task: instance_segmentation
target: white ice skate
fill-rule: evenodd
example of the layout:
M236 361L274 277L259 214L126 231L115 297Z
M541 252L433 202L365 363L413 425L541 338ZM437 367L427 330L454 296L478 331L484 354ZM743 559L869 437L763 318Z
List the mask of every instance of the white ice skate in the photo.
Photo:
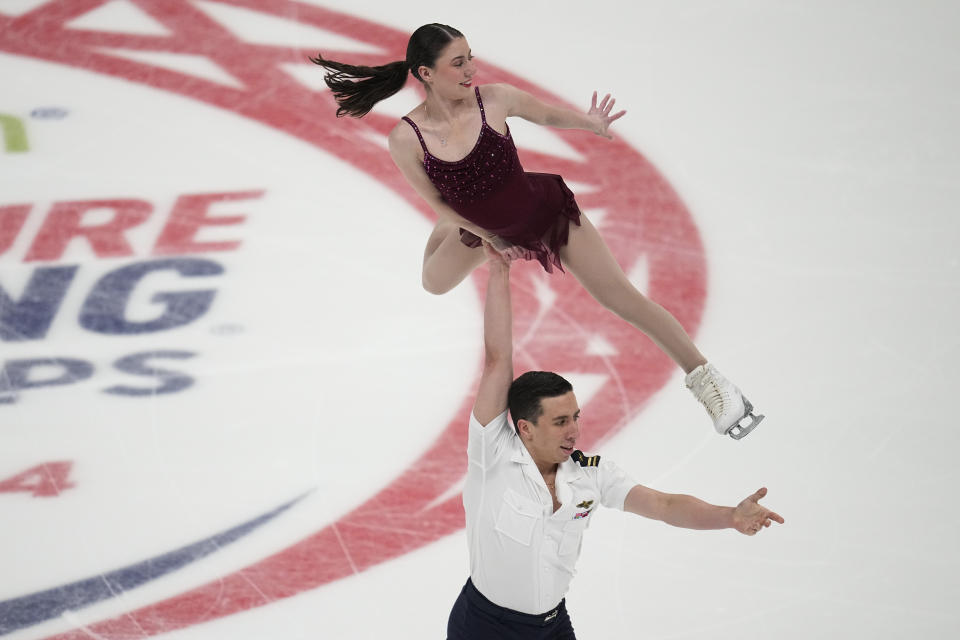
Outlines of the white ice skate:
M700 366L689 373L685 379L686 386L705 407L712 419L717 432L738 440L747 435L764 419L764 415L753 415L753 405L741 394L740 390L708 363ZM752 420L746 425L740 424L748 417Z

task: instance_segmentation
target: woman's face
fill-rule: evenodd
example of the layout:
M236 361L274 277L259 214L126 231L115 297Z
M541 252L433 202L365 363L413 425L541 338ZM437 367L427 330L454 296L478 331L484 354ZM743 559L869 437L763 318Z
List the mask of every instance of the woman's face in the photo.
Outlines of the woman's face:
M477 70L468 44L465 38L455 38L440 53L433 68L422 67L421 75L430 89L447 98L457 99L472 95L472 78Z

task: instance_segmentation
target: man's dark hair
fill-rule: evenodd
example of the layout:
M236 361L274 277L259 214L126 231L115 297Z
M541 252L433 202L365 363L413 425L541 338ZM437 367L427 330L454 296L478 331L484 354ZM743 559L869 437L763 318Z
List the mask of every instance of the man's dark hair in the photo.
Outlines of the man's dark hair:
M531 371L523 374L513 381L508 392L508 407L514 422L515 430L519 434L519 420L523 419L532 422L536 422L542 414L543 410L540 399L561 396L572 390L572 386L566 379L552 372L538 371Z

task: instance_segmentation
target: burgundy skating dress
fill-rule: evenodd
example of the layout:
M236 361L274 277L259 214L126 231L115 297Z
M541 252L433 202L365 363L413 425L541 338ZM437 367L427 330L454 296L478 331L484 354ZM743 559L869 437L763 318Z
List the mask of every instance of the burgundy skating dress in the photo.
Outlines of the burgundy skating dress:
M570 222L580 225L580 211L573 194L559 175L523 172L511 134L502 135L487 124L478 86L475 90L482 121L480 135L472 151L459 161L451 162L441 160L431 155L416 124L407 117L402 118L414 128L423 149L425 172L445 202L461 216L509 242L527 250L529 259L537 259L549 273L554 265L563 270L558 251L568 242L568 227ZM469 247L479 247L482 241L475 235L461 228L461 241Z

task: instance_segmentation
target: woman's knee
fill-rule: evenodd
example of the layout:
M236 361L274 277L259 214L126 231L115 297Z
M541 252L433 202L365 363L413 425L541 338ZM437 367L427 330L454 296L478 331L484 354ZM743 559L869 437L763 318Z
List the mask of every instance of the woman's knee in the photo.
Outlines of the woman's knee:
M442 295L450 291L463 281L476 266L475 261L463 257L459 260L444 260L438 255L424 261L421 276L421 281L424 291L434 295Z
M462 282L472 271L484 261L483 251L478 248L469 248L462 244L458 226L438 224L431 235L424 253L421 279L424 290L435 295L445 294Z
M451 281L447 278L438 277L434 274L429 273L425 267L422 274L422 285L424 290L428 293L435 295L442 295L450 291L457 283Z

